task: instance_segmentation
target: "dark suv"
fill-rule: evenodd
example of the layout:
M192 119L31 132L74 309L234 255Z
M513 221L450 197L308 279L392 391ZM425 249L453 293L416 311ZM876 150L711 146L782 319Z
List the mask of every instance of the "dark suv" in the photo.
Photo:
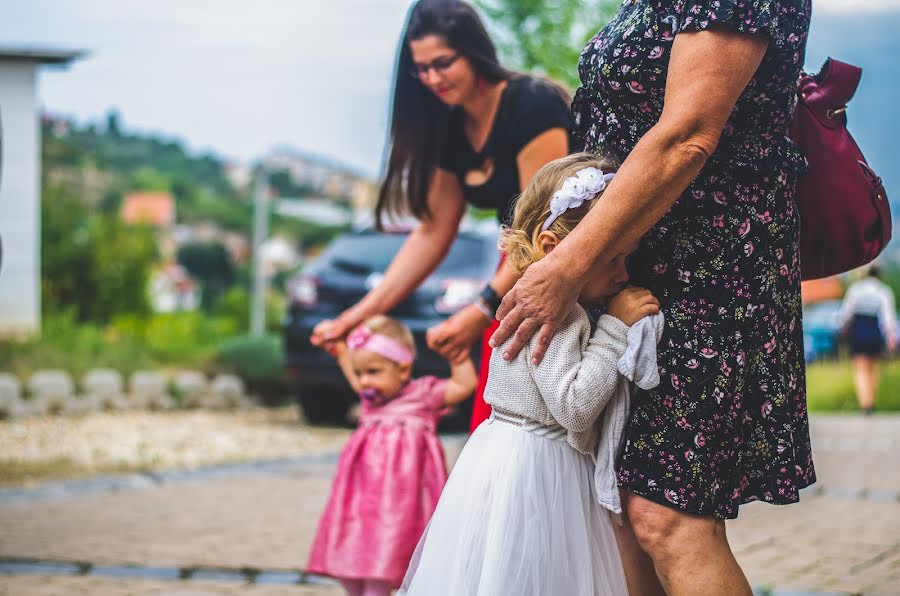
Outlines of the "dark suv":
M319 321L335 317L354 304L381 281L384 272L406 238L406 234L395 234L367 230L347 233L334 240L316 260L287 282L287 291L291 301L284 325L284 343L287 373L293 381L299 405L310 423L346 423L349 406L357 401L333 357L309 343L311 331ZM426 347L425 334L427 330L472 301L494 272L497 263L496 232L484 233L461 232L440 267L409 297L388 314L404 322L414 334L418 353L413 376L430 374L446 376L450 373L446 361ZM472 406L469 399L442 422L443 429L466 429ZM477 368L480 346L476 346L472 353Z

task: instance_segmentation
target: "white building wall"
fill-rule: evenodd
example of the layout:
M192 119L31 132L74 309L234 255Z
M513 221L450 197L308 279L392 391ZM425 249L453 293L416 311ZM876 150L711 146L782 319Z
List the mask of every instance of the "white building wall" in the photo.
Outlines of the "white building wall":
M2 130L2 171L0 175L0 240L2 244L2 262L0 266L0 335L25 335L38 332L40 328L40 229L40 152L39 125L36 101L36 63L0 61L0 126Z

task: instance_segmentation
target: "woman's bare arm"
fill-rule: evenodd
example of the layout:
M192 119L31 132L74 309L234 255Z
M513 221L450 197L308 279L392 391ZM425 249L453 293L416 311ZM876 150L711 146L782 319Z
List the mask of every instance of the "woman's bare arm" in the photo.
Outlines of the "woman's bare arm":
M538 135L522 148L516 157L519 175L519 187L521 193L530 182L534 174L543 166L553 160L566 156L569 152L569 132L563 128L551 128Z
M442 262L457 235L460 222L465 212L466 204L456 176L449 172L437 168L428 198L431 217L421 221L405 242L385 272L382 282L365 297L361 304L371 314L387 312L412 293Z
M336 320L328 322L328 334L321 333L318 326L313 333L312 342L316 345L321 345L330 338L344 336L354 327L373 315L388 312L413 292L439 265L445 257L458 233L459 223L467 207L456 175L437 168L428 195L431 218L422 220L405 241L387 269L381 282L358 303L343 313Z

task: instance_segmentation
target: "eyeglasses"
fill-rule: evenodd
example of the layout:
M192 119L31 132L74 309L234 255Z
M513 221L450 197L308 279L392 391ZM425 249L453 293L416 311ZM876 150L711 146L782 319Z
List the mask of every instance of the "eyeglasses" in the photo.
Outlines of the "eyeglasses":
M458 53L451 56L441 57L435 59L429 63L423 64L414 64L410 71L410 75L418 79L425 79L428 75L429 71L434 70L437 74L442 74L452 66L462 55Z

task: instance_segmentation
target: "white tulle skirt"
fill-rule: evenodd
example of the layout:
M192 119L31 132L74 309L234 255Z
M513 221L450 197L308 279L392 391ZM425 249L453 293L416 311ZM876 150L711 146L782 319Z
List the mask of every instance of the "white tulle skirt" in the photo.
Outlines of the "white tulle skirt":
M476 429L463 450L442 493L440 501L413 556L399 594L414 596L626 596L627 590L609 513L597 504L593 492L593 465L590 458L576 451L563 440L542 437L505 422L490 418Z

